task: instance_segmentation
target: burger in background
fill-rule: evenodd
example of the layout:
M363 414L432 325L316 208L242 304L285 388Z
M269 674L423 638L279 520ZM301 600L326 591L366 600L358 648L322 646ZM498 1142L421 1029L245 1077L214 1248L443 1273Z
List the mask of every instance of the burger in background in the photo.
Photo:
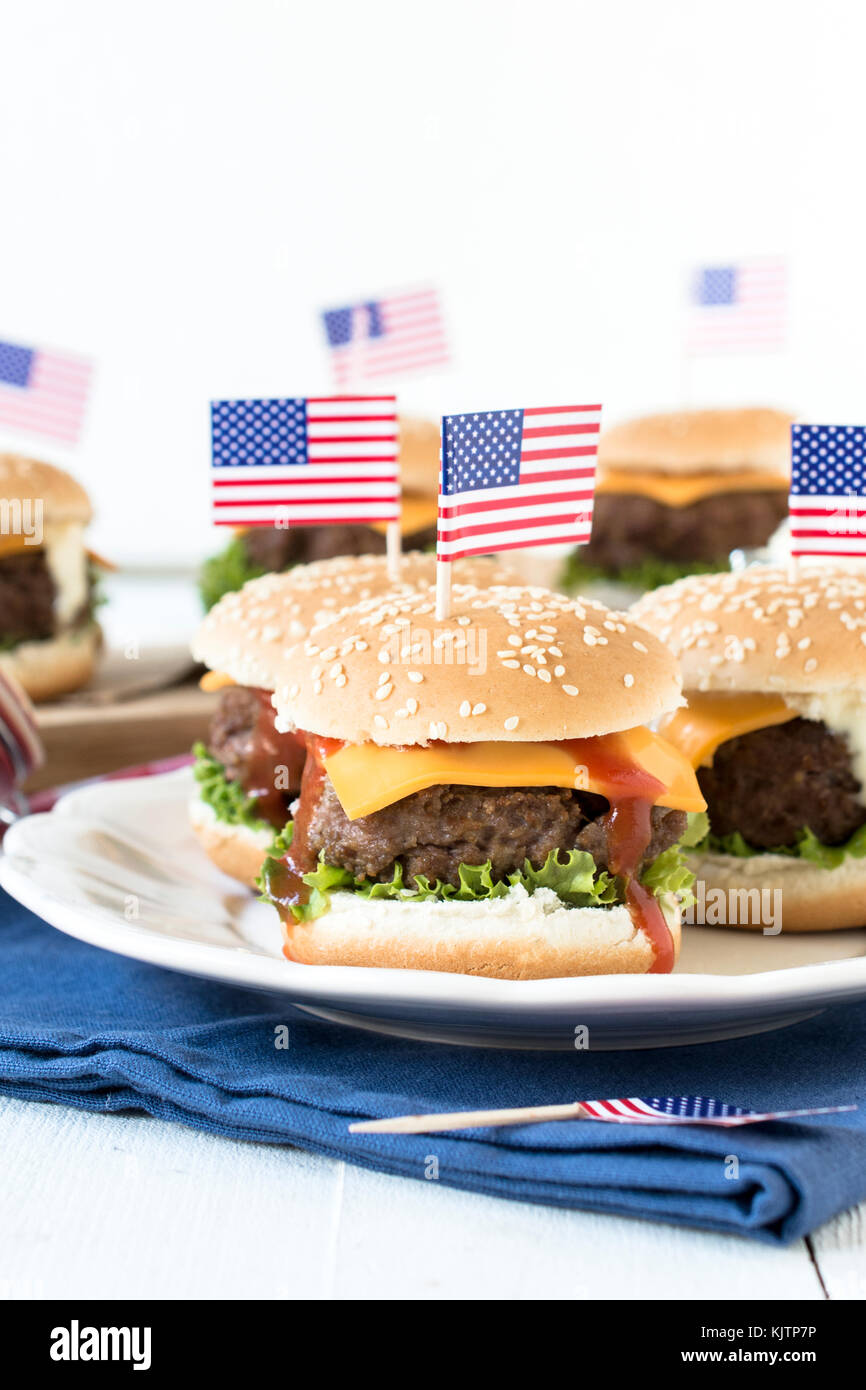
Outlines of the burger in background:
M225 593L239 590L248 580L273 572L287 571L296 565L330 559L337 556L363 556L386 553L386 523L380 523L279 528L271 524L238 530L220 553L204 562L200 577L200 593L205 609L210 609ZM439 426L420 419L401 418L399 456L402 497L401 524L404 544L408 550L424 550L435 546L438 503Z
M46 463L9 453L0 454L0 670L14 676L32 699L40 701L76 690L91 678L102 634L94 616L98 601L98 566L85 547L85 530L93 515L87 493L69 473Z
M689 574L727 569L731 551L763 547L786 516L789 485L792 416L774 409L695 410L645 417L616 426L601 436L591 541L568 557L562 583L570 590L592 584L617 584L633 592L616 595L621 601Z
M262 888L281 912L286 955L294 962L439 970L515 979L612 973L666 972L673 968L680 942L680 897L690 881L678 851L690 812L701 812L703 802L690 764L643 725L681 703L678 664L657 640L603 607L535 589L471 587L455 578L450 618L438 622L429 591L382 595L344 610L286 655L264 625L257 624L244 649L230 642L208 654L240 682L269 662L276 677L277 728L302 736L308 753L298 802L262 871Z
M659 589L634 606L629 615L663 641L680 660L688 706L661 723L660 732L691 760L708 807L709 835L688 857L704 887L698 903L716 889L725 895L754 889L780 895L782 930L802 931L866 925L866 577L851 572L803 566L793 581L782 567L756 566L739 573L689 578ZM711 924L763 927L762 911L713 920Z
M409 552L402 557L400 581L393 583L384 556L339 557L296 567L287 573L266 575L247 583L242 590L225 595L205 617L192 648L195 657L211 668L201 684L218 695L206 742L195 745L198 795L189 808L194 831L209 857L226 873L253 887L268 849L289 818L289 807L299 790L307 750L302 737L277 731L272 697L276 681L275 664L290 661L292 648L306 637L315 625L324 626L349 605L390 592L407 594L419 590L432 594L435 589L435 556ZM487 558L454 562L455 576L469 585L507 585L518 581L514 572ZM242 669L243 678L227 674Z

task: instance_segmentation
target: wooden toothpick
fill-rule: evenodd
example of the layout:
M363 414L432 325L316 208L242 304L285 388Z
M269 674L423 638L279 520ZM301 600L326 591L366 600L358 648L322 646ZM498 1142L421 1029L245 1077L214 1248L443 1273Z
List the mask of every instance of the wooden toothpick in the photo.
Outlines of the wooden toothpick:
M424 1133L467 1128L508 1125L587 1117L580 1101L564 1104L435 1114L401 1116L354 1123L349 1126L350 1132L365 1133Z
M386 561L388 576L391 582L398 583L401 577L402 538L401 533L401 525L399 520L387 522L386 533Z

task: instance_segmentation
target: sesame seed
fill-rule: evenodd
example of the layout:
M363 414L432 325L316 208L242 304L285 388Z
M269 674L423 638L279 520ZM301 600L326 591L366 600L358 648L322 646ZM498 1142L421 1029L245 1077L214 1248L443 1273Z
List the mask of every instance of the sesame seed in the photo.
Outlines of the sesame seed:
M579 694L578 688L570 684L562 685L563 692L570 696L575 696Z
M558 664L554 669L554 674L557 678L561 678L565 673L565 669L564 665Z
M511 716L504 721L504 728L508 731L513 731L518 727L519 719L517 716Z
M515 669L515 670L520 668L520 662L516 660L507 660L502 662L503 666L509 669Z
M536 673L536 670L533 666L528 664L524 664L522 669L527 675L535 677Z
M390 682L391 678L389 672L382 672L378 678L378 683L380 686Z
M551 680L551 675L549 670L542 668L540 668L537 673L539 679L548 684Z
M344 687L347 683L347 677L344 673L340 673L335 679L335 684L340 688Z
M462 718L470 717L471 712L471 706L469 700L464 700L459 707L459 713Z
M642 653L646 654L648 650L646 646L642 642L638 640L634 640L632 644L635 649Z
M634 675L631 673L625 673L623 677L623 682L626 687L631 688L634 684Z
M485 713L487 708L484 703L477 703L472 709L472 715L477 716Z
M389 697L393 690L393 685L389 683L389 684L380 686L375 692L375 698L378 700L383 700Z
M422 682L424 678L422 672L411 670L407 672L407 674L409 680L414 683L418 683Z
M406 703L406 707L410 714L414 715L418 709L418 702L414 697L410 697Z
M377 727L384 729L388 729L388 721L380 714L376 714L374 717L374 722Z

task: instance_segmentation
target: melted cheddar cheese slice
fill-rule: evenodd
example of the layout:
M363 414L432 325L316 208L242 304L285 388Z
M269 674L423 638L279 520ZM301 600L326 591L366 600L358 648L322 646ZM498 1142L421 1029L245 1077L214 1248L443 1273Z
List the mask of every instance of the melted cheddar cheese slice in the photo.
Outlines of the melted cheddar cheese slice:
M597 490L599 494L608 493L635 494L648 497L670 507L685 507L708 496L727 492L788 490L790 481L778 474L754 471L718 472L676 476L658 473L610 469L602 473L598 479Z
M347 817L353 821L431 786L448 784L489 787L525 787L552 786L606 794L605 787L580 759L580 740L568 744L495 742L436 744L429 747L389 748L367 743L346 746L325 759L325 767ZM618 735L620 751L665 786L657 802L673 809L697 812L706 808L692 765L678 750L647 728L640 727ZM584 740L588 750L592 740Z
M227 674L215 671L208 671L200 678L199 687L202 691L210 693L218 691L228 686L236 684L236 682Z
M760 693L691 692L688 696L688 707L676 711L661 727L664 738L676 747L695 768L711 764L714 753L721 744L733 738L762 728L787 722L797 717L796 711L788 707L779 695Z
M402 535L410 535L436 525L438 514L438 498L424 498L403 494L401 501L400 530ZM372 528L384 534L389 523L382 521L371 522Z

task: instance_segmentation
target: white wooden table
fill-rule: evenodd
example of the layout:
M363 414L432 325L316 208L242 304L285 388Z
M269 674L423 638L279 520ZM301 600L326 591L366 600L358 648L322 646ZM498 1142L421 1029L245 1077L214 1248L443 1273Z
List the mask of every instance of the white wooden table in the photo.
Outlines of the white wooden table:
M450 1189L438 1183L383 1176L285 1147L238 1143L151 1119L87 1114L51 1105L0 1099L0 1298L474 1299L656 1298L791 1299L862 1299L866 1294L866 1206L839 1218L807 1240L781 1250L744 1240L622 1218L515 1203Z

